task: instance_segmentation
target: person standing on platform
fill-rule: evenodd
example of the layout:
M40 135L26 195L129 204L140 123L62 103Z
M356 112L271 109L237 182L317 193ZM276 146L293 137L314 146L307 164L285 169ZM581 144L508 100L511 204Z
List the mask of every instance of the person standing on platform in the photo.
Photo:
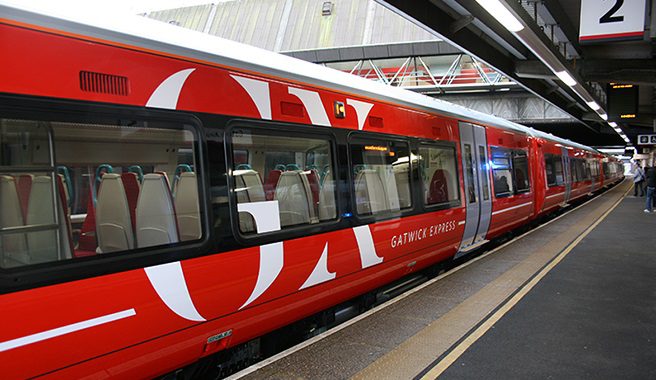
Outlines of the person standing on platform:
M647 196L646 199L646 207L644 211L646 213L651 213L653 209L652 203L655 196L656 188L656 167L648 167L646 173L646 184L647 188L646 192Z
M635 164L633 173L634 177L633 176L634 188L634 196L638 197L638 189L640 193L640 197L644 196L644 189L645 173L640 164L638 160Z

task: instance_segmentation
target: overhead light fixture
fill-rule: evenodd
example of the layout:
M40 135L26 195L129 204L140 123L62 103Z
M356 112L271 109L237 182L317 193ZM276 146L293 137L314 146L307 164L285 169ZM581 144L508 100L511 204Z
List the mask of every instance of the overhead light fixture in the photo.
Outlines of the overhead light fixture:
M607 119L608 121L608 115L605 113L600 113L599 115L602 119L606 121Z
M595 111L599 110L601 108L599 104L594 101L589 101L585 103L594 111Z
M524 29L524 27L520 21L498 0L476 0L479 4L483 8L500 23L511 32L518 32Z
M608 123L611 127L616 128L618 127L618 124L615 122L610 122Z
M567 85L571 87L575 86L577 83L575 79L566 71L559 71L555 73L560 80Z

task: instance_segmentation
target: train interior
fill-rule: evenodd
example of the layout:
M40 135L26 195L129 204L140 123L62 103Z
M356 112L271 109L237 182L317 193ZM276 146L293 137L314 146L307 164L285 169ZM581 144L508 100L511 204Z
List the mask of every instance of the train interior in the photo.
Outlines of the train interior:
M108 253L199 239L202 234L196 171L196 140L191 130L178 126L173 128L135 123L131 125L100 125L1 119L0 124L0 202L1 265L6 268Z
M333 146L330 138L274 134L270 132L239 129L232 133L233 159L233 173L237 203L244 203L277 200L279 209L281 228L317 223L337 219ZM420 170L424 184L424 194L428 205L459 200L459 196L455 149L451 147L422 146L420 156L411 154L407 142L357 137L349 142L351 164L350 171L355 202L354 211L361 216L383 214L390 215L412 206L411 185L411 170ZM239 227L242 233L257 233L257 225L251 214L240 212L239 217Z
M200 239L202 234L197 165L199 158L198 141L191 127L153 122L123 122L115 124L84 124L7 119L0 119L0 239L1 265L5 268L123 251ZM277 201L281 228L320 223L338 218L335 167L335 147L331 136L319 134L283 133L276 131L239 128L231 132L232 178L237 203ZM355 203L353 209L360 216L393 215L412 206L411 180L418 177L422 183L425 205L459 204L460 195L456 147L448 144L421 143L417 154L411 153L407 141L361 135L349 140L351 186ZM499 197L530 191L528 159L526 150L490 147L494 194ZM570 165L571 182L585 181L600 176L600 167L583 158L571 157ZM545 155L547 186L561 186L569 174L563 171L563 161L560 155ZM251 214L240 211L238 222L241 234L258 234L256 222ZM612 178L615 166L604 162L602 167L606 178Z

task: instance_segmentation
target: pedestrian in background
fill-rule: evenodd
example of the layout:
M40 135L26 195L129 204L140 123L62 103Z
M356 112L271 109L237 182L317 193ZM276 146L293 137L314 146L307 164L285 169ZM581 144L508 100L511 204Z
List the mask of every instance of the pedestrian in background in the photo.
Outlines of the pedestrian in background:
M646 207L644 211L646 213L651 213L653 209L652 203L655 195L656 189L656 167L648 167L646 173L646 184L647 188L646 193L647 194L646 201Z
M640 197L644 196L644 191L645 173L640 164L637 160L633 172L634 178L633 176L634 188L634 196L638 197L638 191L639 189Z

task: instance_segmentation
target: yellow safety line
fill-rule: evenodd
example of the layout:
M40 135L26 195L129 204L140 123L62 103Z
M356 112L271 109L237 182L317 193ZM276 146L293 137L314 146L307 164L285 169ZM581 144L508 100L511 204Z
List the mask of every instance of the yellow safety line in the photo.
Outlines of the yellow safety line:
M617 207L626 196L631 189L630 186L622 197L618 199L612 207L608 210L594 223L589 227L554 259L545 267L518 292L473 332L468 336L435 366L421 378L422 380L435 379L439 376L449 367L472 345L481 337L511 309L549 272L559 263L598 225Z

